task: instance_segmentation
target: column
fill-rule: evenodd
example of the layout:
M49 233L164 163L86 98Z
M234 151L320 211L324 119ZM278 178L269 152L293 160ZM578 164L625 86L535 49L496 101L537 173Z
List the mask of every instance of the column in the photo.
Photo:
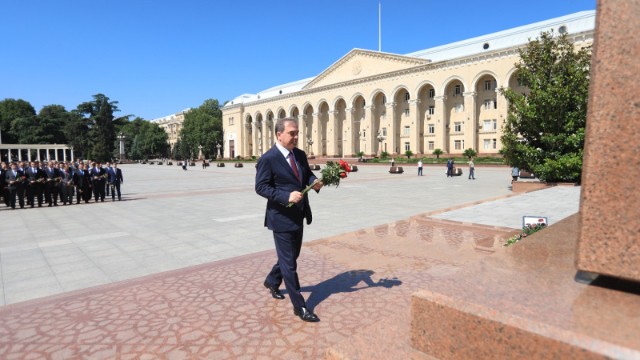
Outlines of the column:
M312 134L312 138L314 142L313 147L312 145L313 153L317 156L322 156L321 150L322 148L322 137L321 132L322 134L323 125L321 122L321 112L315 112L311 115L314 117L314 124L316 124L316 128L314 129L314 133Z
M259 151L260 141L259 143L260 135L260 134L258 130L259 128L257 120L253 119L252 124L251 123L252 129L253 146L251 155L249 156L257 156Z
M411 99L409 101L410 117L413 118L410 139L410 144L411 150L414 154L418 154L423 153L422 145L423 141L423 131L424 127L421 120L421 115L419 110L420 99Z
M445 106L446 95L434 97L435 103L434 116L436 120L435 123L436 129L435 148L440 148L444 153L448 153L449 151L448 131L447 124L448 119L447 118Z
M309 156L308 144L307 146L306 130L305 115L300 113L297 117L299 127L298 148L300 148L304 150Z
M7 148L8 154L7 159L8 157L8 162L11 163L13 161L11 155L11 150L13 150L9 148L8 150Z
M63 162L66 162L67 160L66 153L67 155L67 149L65 148L63 148Z
M354 125L356 120L356 108L345 108L347 129L343 128L343 157L352 156L355 154L354 129ZM344 131L345 129L346 133Z
M261 137L260 152L260 156L269 150L269 140L268 142L269 135L269 131L267 127L267 122L268 121L264 120L261 123Z
M23 149L18 148L18 161L22 161L21 150ZM29 154L30 156L30 153Z
M464 97L464 101L465 111L468 114L467 123L465 123L465 149L470 148L474 149L477 152L479 152L478 145L478 123L476 106L476 102L477 92L473 91L463 93ZM472 124L468 124L469 121Z
M399 138L400 134L396 130L396 122L400 122L399 116L402 114L396 114L395 111L397 103L393 102L386 104L386 114L384 118L385 125L383 126L381 123L381 127L387 127L388 135L386 139L382 144L382 150L385 151L384 144L387 143L387 147L386 151L396 157L398 153L396 150L400 150Z
M370 147L364 151L369 155L374 156L378 153L378 142L377 137L379 129L379 125L377 128L375 125L375 105L364 106L365 116L365 122L367 125L367 132L366 136L364 140Z

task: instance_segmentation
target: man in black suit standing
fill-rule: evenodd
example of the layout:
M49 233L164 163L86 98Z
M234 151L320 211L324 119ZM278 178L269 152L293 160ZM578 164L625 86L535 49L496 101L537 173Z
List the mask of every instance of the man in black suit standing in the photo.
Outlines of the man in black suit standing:
M57 206L58 194L58 183L60 175L59 170L55 168L53 161L49 161L47 165L44 169L46 176L46 181L44 185L45 202L48 203L49 207L53 206Z
M106 172L101 166L101 162L92 163L93 167L91 170L91 181L95 200L96 204L99 200L104 203L105 195L105 182L106 184L105 176Z
M91 191L90 175L88 170L85 170L83 162L79 162L78 167L74 173L74 182L76 189L76 202L78 205L82 199L86 203L88 203L92 196Z
M114 163L114 165L112 171L113 171L115 175L115 179L113 183L114 189L112 189L112 201L116 200L115 199L115 192L117 192L118 199L120 202L121 198L121 192L120 187L123 182L123 177L122 170L118 168L117 163Z
M301 190L308 185L315 184L312 188L318 192L323 185L312 172L309 166L305 152L296 148L299 134L297 121L293 118L285 118L276 120L275 129L277 141L258 161L255 188L257 193L268 200L265 218L265 226L273 231L278 260L266 278L264 286L270 290L271 296L277 299L285 299L279 288L283 280L294 308L294 314L304 321L315 322L320 320L311 310L307 309L304 298L300 292L300 286L297 273L297 259L300 253L303 235L303 222L305 217L308 225L312 220L312 215L307 196L302 194Z
M44 171L39 168L39 161L31 161L29 167L23 172L26 177L27 187L27 200L32 209L35 205L35 201L37 198L38 207L42 207L43 197L43 185L46 179L46 175Z
M12 209L15 209L16 197L17 195L19 202L20 208L24 208L24 193L22 190L22 184L24 173L20 170L18 170L16 162L11 164L11 169L5 173L5 181L7 185L8 189L9 203Z

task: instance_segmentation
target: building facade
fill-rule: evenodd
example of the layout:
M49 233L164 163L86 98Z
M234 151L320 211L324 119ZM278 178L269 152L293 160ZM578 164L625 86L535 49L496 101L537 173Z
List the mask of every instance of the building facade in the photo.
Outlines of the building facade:
M170 148L170 153L173 153L174 147L177 142L179 138L180 131L182 128L183 123L185 119L185 114L191 109L186 109L177 113L163 117L154 119L149 121L157 124L167 133L168 137L168 141Z
M430 154L437 148L448 154L460 154L469 147L484 155L497 154L501 147L502 126L507 116L507 104L499 89L506 86L524 93L528 90L517 83L515 65L519 60L519 50L542 32L567 33L576 46L590 46L593 40L595 21L595 11L586 11L404 55L357 49L351 51L317 76L273 87L256 94L243 94L223 106L224 150L228 157L243 156L259 156L270 148L275 141L274 119L294 116L299 121L300 135L298 146L310 154L329 157L353 157L362 152L367 156L375 156L383 151L393 154L404 154L408 149L415 154Z

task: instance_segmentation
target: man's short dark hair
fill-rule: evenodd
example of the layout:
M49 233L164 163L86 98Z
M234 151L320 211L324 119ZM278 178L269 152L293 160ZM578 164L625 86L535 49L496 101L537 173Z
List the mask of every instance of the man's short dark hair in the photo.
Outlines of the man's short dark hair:
M275 129L275 133L284 132L285 124L287 122L294 122L297 126L298 122L296 118L291 117L287 117L285 118L281 118L277 119L274 127Z

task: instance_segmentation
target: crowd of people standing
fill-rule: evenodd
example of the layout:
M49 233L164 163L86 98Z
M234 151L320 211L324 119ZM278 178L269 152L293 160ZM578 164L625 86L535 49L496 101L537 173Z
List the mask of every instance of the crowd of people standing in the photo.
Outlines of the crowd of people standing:
M105 167L99 162L78 160L71 162L44 161L18 162L13 162L9 165L5 162L0 163L0 182L1 196L5 205L14 209L18 206L23 209L26 205L32 208L36 206L41 207L45 204L49 207L61 205L73 205L75 195L75 203L79 204L83 201L88 204L93 197L94 202L104 202L105 197L111 196L112 201L121 200L121 185L123 181L122 170L117 167L117 163L112 164L107 162Z

